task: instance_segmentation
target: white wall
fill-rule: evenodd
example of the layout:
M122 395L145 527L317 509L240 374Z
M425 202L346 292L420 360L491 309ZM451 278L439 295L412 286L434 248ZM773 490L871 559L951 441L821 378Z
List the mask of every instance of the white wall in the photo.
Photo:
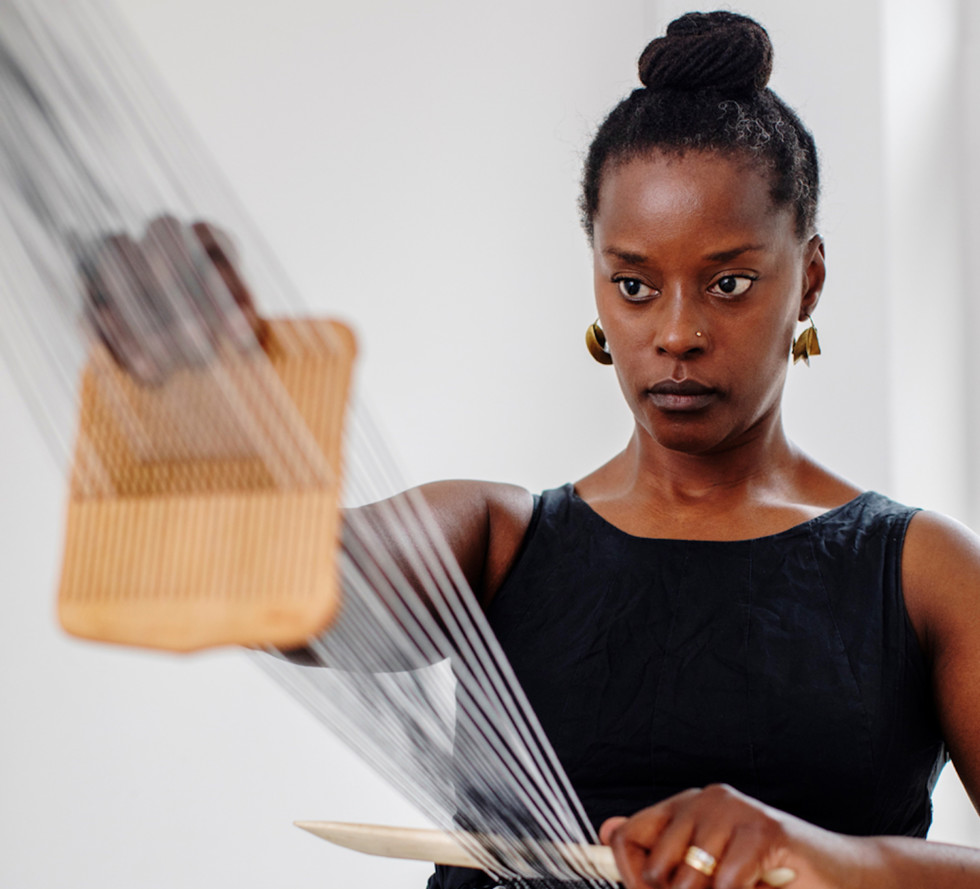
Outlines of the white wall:
M973 349L964 310L968 307L969 279L973 274L964 208L973 202L968 198L963 139L964 110L974 106L965 90L957 44L962 29L960 0L935 0L926 16L912 0L891 0L885 20L885 138L884 169L887 185L887 250L882 281L888 295L889 313L879 328L890 338L889 362L892 412L892 464L895 485L902 497L968 518L974 505L964 471L950 472L951 465L969 472L970 420L962 406L968 403L971 388L966 355Z
M587 246L577 224L577 179L587 136L603 112L633 86L635 56L681 5L630 0L499 0L495 3L279 0L266 3L219 0L126 0L126 17L315 311L342 314L358 327L364 348L361 382L410 482L457 476L511 480L538 490L582 475L623 445L631 424L609 372L590 361L581 339L593 316ZM238 653L180 659L82 645L60 636L51 617L60 532L62 485L6 374L0 374L0 409L6 421L0 477L0 546L4 552L4 645L0 646L0 789L0 885L28 889L238 885L421 886L428 868L373 860L334 850L289 826L294 817L405 823L418 819ZM828 241L829 282L817 319L825 354L811 366L792 369L786 411L790 434L818 457L863 486L892 490L891 384L878 333L891 308L882 280L887 258L881 29L885 6L830 0L820 6L759 0L740 4L770 27L778 51L774 86L804 114L822 149L826 184L821 227Z

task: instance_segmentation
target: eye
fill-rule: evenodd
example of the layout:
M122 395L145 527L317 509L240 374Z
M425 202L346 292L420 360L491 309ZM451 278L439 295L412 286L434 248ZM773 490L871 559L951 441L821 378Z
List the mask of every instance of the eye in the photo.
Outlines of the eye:
M750 289L756 278L748 275L725 275L719 279L709 288L709 292L714 293L728 297L735 297L743 295Z
M655 290L637 279L633 278L619 278L614 280L618 285L619 292L628 300L635 301L642 301L649 298L655 294Z

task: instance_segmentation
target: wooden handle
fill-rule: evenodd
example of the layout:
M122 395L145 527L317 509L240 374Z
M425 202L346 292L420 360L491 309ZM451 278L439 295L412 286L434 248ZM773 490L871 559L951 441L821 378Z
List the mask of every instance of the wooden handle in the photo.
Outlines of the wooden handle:
M322 821L296 821L297 826L332 843L363 853L387 857L434 862L438 864L483 869L485 867L466 849L480 844L476 837L462 832L445 832L436 830ZM577 861L582 873L615 882L620 882L620 875L610 847L592 845L554 844L554 853L570 861ZM762 882L773 887L784 887L797 877L795 871L788 868L778 868L763 873ZM521 876L532 877L541 876L530 868L521 869L519 865L517 869Z

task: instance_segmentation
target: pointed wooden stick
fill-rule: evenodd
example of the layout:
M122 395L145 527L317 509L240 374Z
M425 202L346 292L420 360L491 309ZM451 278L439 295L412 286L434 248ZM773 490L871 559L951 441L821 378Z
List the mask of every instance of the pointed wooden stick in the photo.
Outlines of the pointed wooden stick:
M466 848L480 843L473 835L457 832L325 821L296 821L295 825L330 842L359 852L386 857L434 862L440 864L481 869L485 868ZM620 882L620 876L610 847L554 844L555 853L569 860L579 860L583 873L614 882ZM796 873L790 868L776 868L763 874L761 882L773 887L784 887L796 878ZM530 877L541 876L529 868L519 869L520 875Z

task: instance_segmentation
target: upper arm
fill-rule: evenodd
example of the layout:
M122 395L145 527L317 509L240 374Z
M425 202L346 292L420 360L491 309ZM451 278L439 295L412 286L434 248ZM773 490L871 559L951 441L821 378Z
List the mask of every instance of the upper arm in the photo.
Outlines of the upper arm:
M976 807L980 810L980 538L955 521L932 513L920 513L912 521L908 529L902 563L903 583L908 610L932 669L932 678L937 710L945 739L958 772Z
M501 584L519 550L533 513L533 498L526 489L513 485L474 481L446 481L425 485L420 489L429 505L471 587L485 608Z
M432 519L479 601L485 609L517 554L533 513L533 498L526 490L517 486L475 481L444 481L424 485L378 502L345 510L344 547L354 562L376 563L379 552L394 563L385 573L403 575L421 600L429 604L426 588L429 569L425 563L434 555L438 558L438 542L433 540L428 518ZM324 666L323 654L301 646L279 654L293 663L310 666Z
M422 495L431 515L471 588L485 608L495 593L515 558L530 522L533 510L533 499L529 492L518 486L490 482L453 480L431 483L387 501L361 508L358 512L366 513L382 539L382 543L400 562L426 533L411 517L414 507L401 512L406 519L385 519L394 512L389 509L398 499Z

